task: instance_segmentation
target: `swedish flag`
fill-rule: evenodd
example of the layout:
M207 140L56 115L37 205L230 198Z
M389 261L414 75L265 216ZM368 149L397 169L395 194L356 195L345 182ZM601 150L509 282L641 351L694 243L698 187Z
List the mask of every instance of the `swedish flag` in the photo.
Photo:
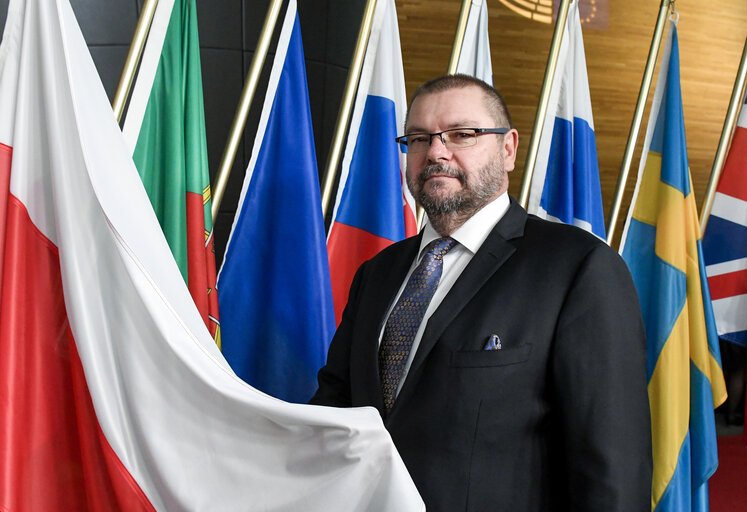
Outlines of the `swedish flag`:
M658 511L708 510L708 480L718 465L715 425L713 409L725 400L726 394L716 331L703 262L699 224L688 164L681 95L676 24L671 24L652 106L636 190L621 244L621 252L631 271L639 296L647 335L648 367L648 386L652 423L653 459L652 509Z

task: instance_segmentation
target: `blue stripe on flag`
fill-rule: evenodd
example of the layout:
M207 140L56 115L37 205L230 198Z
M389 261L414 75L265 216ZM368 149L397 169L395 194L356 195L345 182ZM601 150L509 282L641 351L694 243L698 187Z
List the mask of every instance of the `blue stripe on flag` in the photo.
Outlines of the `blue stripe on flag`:
M249 384L269 394L288 401L306 402L316 389L316 373L324 363L329 342L335 326L319 186L299 21L297 14L285 61L274 99L269 119L251 180L231 237L219 281L223 353L235 372Z
M358 228L380 237L395 241L405 238L405 233L400 165L397 145L394 141L397 135L395 105L391 99L377 96L369 95L366 101L354 152L352 158L348 177L338 210L336 221Z
M730 342L738 344L747 347L747 331L735 331L737 332L727 333L721 335L721 339L722 338Z
M602 239L606 238L594 131L590 127L587 121L576 116L572 122L556 116L553 132L546 176L541 198L540 205L549 215L567 224L574 224L574 219L586 222L591 225L593 233Z
M691 511L691 468L690 463L691 449L690 432L688 431L682 444L677 461L674 473L668 484L666 489L658 502L654 512L667 511Z
M638 294L647 337L647 375L650 379L659 356L685 303L686 297L686 276L678 269L655 255L656 228L632 218L629 225L627 238L622 256L630 268L635 270L632 275Z
M668 511L708 511L707 481L718 467L715 418L713 412L714 407L710 382L697 366L690 362L690 421L688 431L680 451L675 472L655 510ZM693 445L702 447L697 450L692 450Z
M713 215L711 215L708 220L707 229L703 241L703 249L706 257L705 261L706 265L710 265L747 257L747 227Z
M685 197L690 194L689 168L684 127L679 123L666 121L676 119L683 119L682 101L679 80L673 80L667 79L661 107L659 112L649 150L662 154L661 173L661 181L681 191ZM672 44L668 75L679 77L679 59L678 44Z
M690 368L690 435L693 445L703 447L699 450L694 450L692 456L693 487L705 483L715 471L718 465L717 446L717 439L711 383L707 376L691 361Z

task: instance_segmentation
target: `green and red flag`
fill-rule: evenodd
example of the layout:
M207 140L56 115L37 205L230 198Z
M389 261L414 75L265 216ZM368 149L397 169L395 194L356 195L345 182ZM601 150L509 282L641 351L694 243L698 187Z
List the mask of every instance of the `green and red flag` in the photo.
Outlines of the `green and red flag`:
M218 304L215 288L216 274L211 209L211 194L206 142L201 70L195 0L161 0L156 9L123 128L124 135L132 150L135 163L169 245L183 277L206 325L220 347Z

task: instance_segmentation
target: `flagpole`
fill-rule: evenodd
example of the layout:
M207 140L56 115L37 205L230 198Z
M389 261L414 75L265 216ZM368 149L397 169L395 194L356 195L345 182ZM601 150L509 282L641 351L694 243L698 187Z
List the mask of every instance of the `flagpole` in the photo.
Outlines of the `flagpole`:
M120 122L124 111L124 107L134 80L135 73L141 57L150 28L151 23L159 0L146 0L140 13L123 69L113 100L112 106L117 122Z
M457 70L465 35L470 12L472 5L472 0L462 0L462 3L459 15L450 58L447 70L447 74L455 74ZM423 208L417 204L416 209L418 231L423 226L424 212Z
M632 159L639 134L644 110L652 81L661 42L670 6L673 0L661 0L661 4L643 77L623 159L607 228L607 242L611 245L614 235Z
M342 150L343 142L350 118L356 91L360 77L366 49L372 26L376 4L376 0L367 0L353 55L343 96L327 161L322 197L322 211L325 218L331 201L332 189L336 176Z
M563 35L567 21L567 16L571 0L561 0L545 72L543 85L541 91L533 129L530 140L526 162L524 168L524 172L519 200L522 207L526 208L528 204L528 197L537 156L545 117L549 103L551 89L557 65Z
M711 211L717 187L724 165L744 96L747 83L747 39L746 39L732 94L714 161L701 213L701 234L704 233Z
M245 126L249 112L258 83L261 71L265 62L269 47L282 4L284 0L273 0L268 9L246 80L223 154L213 188L213 194L211 210L214 225L215 224L219 210Z
M452 74L456 73L466 31L469 15L471 10L472 0L462 0L462 3L456 29L452 50L448 67L447 74Z

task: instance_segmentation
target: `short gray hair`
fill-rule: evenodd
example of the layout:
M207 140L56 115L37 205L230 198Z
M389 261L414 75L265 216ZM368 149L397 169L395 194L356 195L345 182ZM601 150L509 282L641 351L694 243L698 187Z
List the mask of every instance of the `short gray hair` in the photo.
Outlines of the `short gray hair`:
M453 89L464 88L471 86L477 87L484 92L487 107L498 127L506 126L513 129L511 117L505 102L502 96L495 88L483 81L470 75L460 74L453 74L451 75L443 75L427 81L418 87L413 94L410 100L405 121L405 128L407 126L412 105L416 98L423 95L441 92Z

